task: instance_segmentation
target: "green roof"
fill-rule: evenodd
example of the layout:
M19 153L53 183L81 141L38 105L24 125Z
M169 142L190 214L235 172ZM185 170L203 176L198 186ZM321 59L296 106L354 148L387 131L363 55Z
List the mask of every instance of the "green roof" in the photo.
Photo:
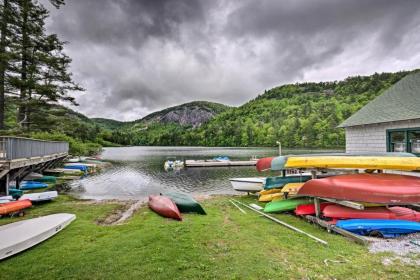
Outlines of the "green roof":
M416 119L420 119L420 72L408 75L392 86L382 94L369 103L343 122L339 127L348 127L368 124L372 124L396 121Z

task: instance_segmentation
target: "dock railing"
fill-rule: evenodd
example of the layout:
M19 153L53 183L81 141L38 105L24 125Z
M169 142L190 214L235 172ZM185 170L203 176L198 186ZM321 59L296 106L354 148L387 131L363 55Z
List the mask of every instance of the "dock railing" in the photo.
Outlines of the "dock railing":
M0 160L11 160L28 158L39 157L57 154L68 153L69 148L69 144L66 142L53 141L49 141L27 138L18 137L0 136Z

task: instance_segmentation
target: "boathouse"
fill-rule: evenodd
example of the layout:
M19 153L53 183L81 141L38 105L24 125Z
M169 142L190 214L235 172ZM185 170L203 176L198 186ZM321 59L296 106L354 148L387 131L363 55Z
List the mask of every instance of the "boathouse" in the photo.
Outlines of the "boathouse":
M346 152L408 152L416 154L420 157L420 72L406 76L402 79L342 123L339 127L344 128L346 136Z

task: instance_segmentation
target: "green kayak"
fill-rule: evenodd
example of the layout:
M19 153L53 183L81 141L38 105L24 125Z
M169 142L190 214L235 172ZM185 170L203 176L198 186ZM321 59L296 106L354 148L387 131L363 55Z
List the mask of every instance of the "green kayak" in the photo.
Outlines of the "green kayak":
M43 176L43 177L32 180L35 181L40 182L55 183L57 179L56 178L55 176Z
M291 176L282 177L284 176L271 177L267 177L264 187L265 190L280 188L289 183L296 183L305 182L311 179L311 176L303 175L295 175Z
M200 214L206 215L206 213L200 204L188 194L177 192L166 192L162 194L160 194L169 197L177 206L180 212L184 213L189 212L194 212Z
M23 191L15 188L9 188L9 195L11 196L15 199L17 199L23 195Z
M273 201L265 205L264 212L269 213L273 213L289 211L295 210L297 206L304 204L308 204L312 202L312 200L308 198L296 198L292 199L288 199L284 200Z

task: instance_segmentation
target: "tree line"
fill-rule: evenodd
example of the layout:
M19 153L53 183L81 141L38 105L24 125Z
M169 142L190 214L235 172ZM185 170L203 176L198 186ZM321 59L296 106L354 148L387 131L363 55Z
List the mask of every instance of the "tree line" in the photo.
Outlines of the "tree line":
M61 101L66 101L76 105L75 99L68 92L83 91L82 87L73 81L71 72L69 70L71 59L64 51L65 42L59 39L56 34L47 34L45 22L49 15L49 11L37 0L2 0L0 4L0 130L9 129L6 125L6 118L7 102L14 104L17 130L30 131L32 126L41 122L48 113L49 108ZM64 0L49 0L50 4L58 10L64 4Z

